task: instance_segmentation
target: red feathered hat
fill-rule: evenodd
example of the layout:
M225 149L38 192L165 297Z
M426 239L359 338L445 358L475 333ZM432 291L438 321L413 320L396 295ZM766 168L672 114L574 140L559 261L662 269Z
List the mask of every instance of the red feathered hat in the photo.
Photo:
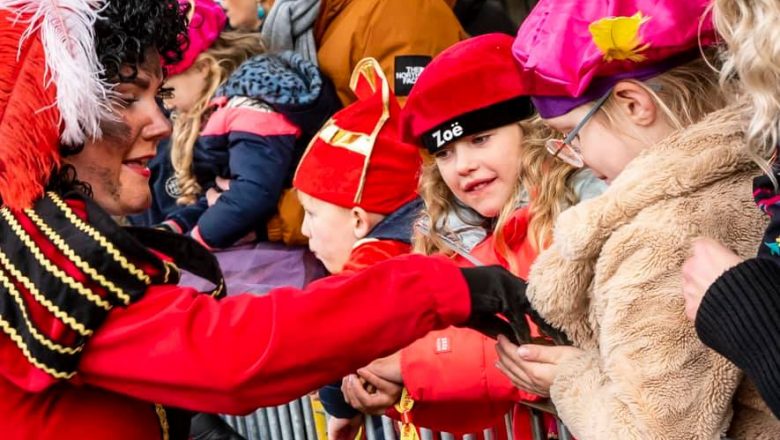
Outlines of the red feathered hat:
M400 107L378 62L370 57L357 64L349 85L357 97L357 101L334 115L315 136L301 160L294 179L294 186L304 193L333 204L348 208L360 207L369 212L388 214L415 198L421 164L421 158L416 146L401 141L399 122Z
M100 78L101 67L95 50L93 24L97 18L101 2L96 0L4 0L0 5L0 114L0 193L3 205L15 210L28 208L41 196L53 169L60 164L60 144L77 145L101 135L100 122L112 117L107 103L111 88Z

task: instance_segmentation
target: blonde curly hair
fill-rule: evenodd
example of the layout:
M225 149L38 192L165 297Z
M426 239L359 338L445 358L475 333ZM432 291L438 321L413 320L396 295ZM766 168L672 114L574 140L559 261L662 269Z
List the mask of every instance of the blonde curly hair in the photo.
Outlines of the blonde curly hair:
M780 4L775 0L716 0L712 9L716 28L725 41L727 48L724 54L720 77L721 85L730 92L745 95L748 99L746 115L749 119L746 132L748 148L755 160L770 177L774 178L767 159L773 156L780 138L780 29L777 24L780 19Z
M711 64L709 58L715 58L714 51L707 50L704 57L695 60L669 70L645 81L627 80L640 86L649 94L667 122L673 129L679 130L689 126L701 120L708 114L726 106L726 100L718 81L718 74ZM609 126L622 131L622 127L630 127L634 125L625 123L625 117L618 109L617 101L613 94L607 100L601 110L596 117L606 119ZM648 144L655 143L648 139L638 139ZM637 137L632 133L623 133L629 136Z
M518 122L523 134L520 171L512 196L503 206L493 225L495 247L499 254L508 261L512 272L517 273L515 261L509 254L508 246L503 235L503 226L516 210L521 198L527 194L531 197L529 207L531 218L528 229L528 237L537 251L543 249L550 242L554 222L563 209L576 203L576 197L569 183L570 177L576 173L577 169L551 157L545 147L545 142L555 134L537 115ZM426 207L421 216L421 221L428 226L429 231L424 232L416 231L413 237L413 247L415 252L426 254L442 253L450 255L454 251L439 237L452 235L443 221L447 215L457 210L455 197L444 181L435 162L428 157L423 168L419 188L420 195Z
M194 204L203 191L195 178L192 167L195 144L210 109L209 104L217 90L242 63L253 56L266 52L259 33L233 32L222 32L210 48L198 56L192 66L204 66L208 69L205 87L191 109L185 112L179 112L173 116L173 130L171 140L171 159L181 193L176 202L181 205Z

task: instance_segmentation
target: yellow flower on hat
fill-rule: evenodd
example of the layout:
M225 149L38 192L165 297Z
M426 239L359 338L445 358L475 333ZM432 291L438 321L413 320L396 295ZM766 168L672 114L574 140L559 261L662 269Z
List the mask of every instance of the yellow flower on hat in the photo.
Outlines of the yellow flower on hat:
M639 27L651 18L643 16L640 11L630 17L608 17L597 20L589 25L589 30L596 46L603 53L605 61L609 62L615 60L628 60L639 63L647 58L640 53L650 46L649 42L643 45L639 38Z

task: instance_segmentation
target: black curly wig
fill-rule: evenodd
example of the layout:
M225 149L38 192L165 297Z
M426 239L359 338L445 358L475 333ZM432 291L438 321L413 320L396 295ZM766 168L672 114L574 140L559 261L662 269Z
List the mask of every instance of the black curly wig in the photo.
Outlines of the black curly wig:
M182 5L176 0L108 0L95 25L96 48L99 60L104 68L104 78L110 81L125 81L133 79L120 76L120 67L124 65L137 66L143 64L145 52L150 48L156 48L165 63L175 63L181 60L183 51L188 43L187 34L186 15L189 5Z
M98 58L104 69L102 77L112 83L133 81L137 72L137 67L144 63L147 50L153 48L159 52L164 63L175 63L181 60L183 52L189 43L187 37L186 15L190 5L182 5L176 0L107 0L94 26L96 47ZM72 190L78 190L88 194L92 193L87 183L79 181L72 166L64 165L52 175L46 189L63 193ZM85 145L60 145L60 151L63 156L78 154ZM121 66L132 66L131 75L123 75L120 71Z

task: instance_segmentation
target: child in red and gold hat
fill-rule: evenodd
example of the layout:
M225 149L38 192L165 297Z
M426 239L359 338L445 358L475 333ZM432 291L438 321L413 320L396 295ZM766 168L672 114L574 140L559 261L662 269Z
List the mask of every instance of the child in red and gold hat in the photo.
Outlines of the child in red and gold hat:
M302 159L293 182L305 211L302 232L309 240L309 248L331 273L352 273L384 260L411 252L412 226L423 206L417 194L421 160L418 148L401 140L400 123L400 108L378 63L368 57L358 64L351 79L351 86L358 100L332 117L314 138ZM332 437L341 431L355 429L360 424L356 417L358 413L344 402L339 382L320 390L320 398L331 417L329 421L329 431Z
M611 185L602 196L560 214L551 247L538 258L530 275L528 294L531 304L549 322L567 332L574 347L516 346L499 337L500 368L519 388L551 396L560 417L577 439L632 438L680 438L707 439L719 437L729 424L732 398L740 379L740 371L703 345L682 312L681 266L695 236L716 237L744 256L754 250L764 221L744 208L751 203L748 187L758 168L743 151L741 122L738 113L724 105L715 73L702 57L702 50L714 42L711 19L706 12L710 1L634 0L613 2L541 1L520 29L513 49L535 104L544 120L562 136L548 143L549 154L575 166L587 166Z
M416 250L428 254L447 254L463 266L499 264L524 279L536 255L550 240L552 225L560 210L588 195L586 191L603 189L602 183L566 164L555 161L545 153L545 140L552 138L552 132L536 116L511 53L513 38L503 34L489 34L456 44L435 58L422 74L410 95L403 112L404 130L407 137L431 155L421 177L421 195L426 204L421 230L415 237ZM537 396L520 391L491 365L496 361L495 340L469 329L451 328L432 333L393 356L378 361L360 373L381 391L383 383L375 377L402 382L414 404L402 417L418 426L460 434L479 432L492 426L504 432L503 417L520 400L538 400ZM525 409L518 407L514 419L514 437L520 440L532 439L530 420ZM350 385L347 397L354 402L379 400ZM368 413L377 409L363 406Z
M293 182L306 213L301 231L309 238L309 247L331 273L356 270L376 262L380 253L382 258L409 252L412 219L416 217L422 205L417 196L417 186L421 164L421 159L416 146L402 142L399 129L400 108L381 70L375 60L368 58L357 65L350 84L359 100L334 115L323 127L311 142L300 163Z

